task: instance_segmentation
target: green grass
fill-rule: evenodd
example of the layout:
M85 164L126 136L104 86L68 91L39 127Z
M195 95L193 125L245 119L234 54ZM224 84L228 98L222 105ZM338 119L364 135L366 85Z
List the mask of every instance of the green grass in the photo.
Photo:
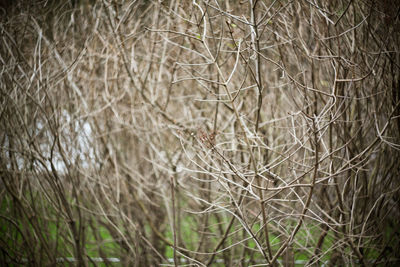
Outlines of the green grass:
M106 257L114 257L119 258L123 250L113 238L107 228L97 222L97 218L93 218L95 231L90 227L85 228L85 248L88 257L95 258L102 256L99 251L99 247ZM69 237L69 227L65 221L61 220L57 223L55 219L57 215L55 210L52 210L50 203L46 212L50 219L38 216L37 222L43 231L42 235L50 240L46 240L53 249L58 238L57 250L60 255L56 256L72 257L74 252L72 244L64 239L62 235ZM317 224L305 223L300 229L295 237L295 241L292 246L295 261L308 261L313 255L315 247L321 234L321 227ZM199 242L200 242L199 223L195 216L186 215L181 217L180 226L180 235L187 249L192 250L196 250ZM0 219L0 234L6 247L18 249L19 246L23 246L23 239L16 227L3 218ZM207 249L210 253L221 237L218 225L218 221L215 216L210 216L208 224L210 226L205 230L211 233L219 233L214 236L210 235L207 238ZM245 257L249 261L251 257L256 260L263 260L262 256L257 247L253 239L250 239L233 248L233 253L242 253L243 245L247 246L249 250ZM329 260L332 254L332 249L335 245L335 234L330 230L325 237L322 249L322 254L321 261L325 262ZM225 247L233 244L237 242L242 238L241 226L236 221L224 244ZM272 231L270 226L269 238L272 251L274 254L288 237L283 237L276 232ZM397 246L393 243L398 239L391 239L396 235L398 231L396 227L392 225L387 225L382 237L392 248ZM9 217L13 215L13 203L8 197L4 197L0 203L0 214ZM364 246L364 255L366 259L371 260L376 259L380 253L374 246L374 239L371 238L370 242L371 246ZM26 232L35 233L34 228L30 225L24 224L20 221L16 221L19 228ZM252 224L252 231L259 237L264 235L260 228L260 222ZM169 225L167 225L163 234L169 240L173 243L173 234ZM171 259L173 258L173 248L166 245L164 256ZM221 216L222 229L225 230L229 222L229 217ZM287 223L286 232L290 234L293 229L296 222ZM151 230L150 225L145 225L146 235L150 236ZM345 247L343 253L353 253L349 247ZM111 266L121 266L123 263L110 263ZM97 266L106 266L106 263L96 262ZM222 253L217 255L216 259L223 259ZM95 237L97 235L100 241L98 242ZM36 247L37 252L41 247ZM43 206L47 203L39 203ZM26 251L24 257L28 256ZM253 256L249 255L254 252ZM245 237L249 237L246 233Z

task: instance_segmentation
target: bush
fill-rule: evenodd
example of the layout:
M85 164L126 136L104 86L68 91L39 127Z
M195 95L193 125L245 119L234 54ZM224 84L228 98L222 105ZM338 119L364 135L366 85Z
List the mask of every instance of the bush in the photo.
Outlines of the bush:
M390 1L322 1L318 4L310 1L106 1L21 1L2 6L0 59L2 63L0 80L1 96L0 124L1 204L0 221L1 261L7 264L39 266L57 264L98 265L115 265L157 266L161 264L190 264L198 266L305 265L373 265L399 263L399 193L400 103L398 7Z

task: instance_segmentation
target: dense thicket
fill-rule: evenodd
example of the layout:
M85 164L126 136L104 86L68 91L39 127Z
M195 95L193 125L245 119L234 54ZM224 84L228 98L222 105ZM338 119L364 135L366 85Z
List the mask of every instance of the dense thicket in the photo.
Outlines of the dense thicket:
M296 1L274 0L224 1L220 0L120 1L77 1L16 1L1 5L0 86L0 262L33 266L58 264L97 265L100 257L106 265L137 266L181 265L208 266L274 266L313 265L364 266L399 263L400 132L399 1ZM117 257L119 263L109 262Z

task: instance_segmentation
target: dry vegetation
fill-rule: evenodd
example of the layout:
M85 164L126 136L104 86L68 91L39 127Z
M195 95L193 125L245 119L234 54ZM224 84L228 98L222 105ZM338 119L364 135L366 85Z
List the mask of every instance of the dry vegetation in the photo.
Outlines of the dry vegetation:
M348 0L344 1L201 0L137 1L21 1L2 5L0 18L0 102L0 263L35 266L64 265L99 265L95 257L120 259L120 263L103 262L102 265L139 266L179 265L204 266L278 266L309 265L366 266L399 264L400 130L400 62L399 1ZM62 257L74 257L76 262L70 262Z

